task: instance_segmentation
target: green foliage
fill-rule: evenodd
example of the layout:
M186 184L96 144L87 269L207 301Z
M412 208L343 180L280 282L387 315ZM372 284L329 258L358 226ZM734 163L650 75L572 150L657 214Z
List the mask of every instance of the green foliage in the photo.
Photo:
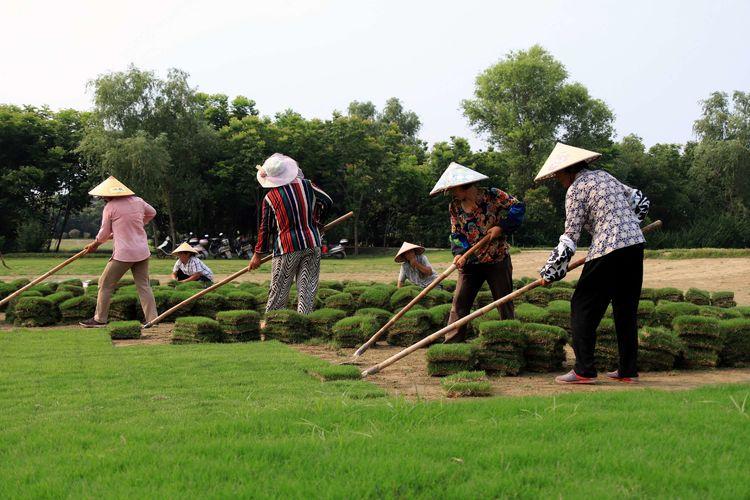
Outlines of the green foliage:
M221 342L225 340L225 335L219 323L215 320L210 318L197 316L188 316L186 317L181 317L176 320L172 334L172 343L217 342Z
M141 325L139 321L115 321L108 324L108 331L111 339L115 340L130 339L137 339L141 337Z

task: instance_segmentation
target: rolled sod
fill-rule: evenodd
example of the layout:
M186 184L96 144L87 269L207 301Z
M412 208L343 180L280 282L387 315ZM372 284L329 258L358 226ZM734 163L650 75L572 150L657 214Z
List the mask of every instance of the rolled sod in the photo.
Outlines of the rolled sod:
M546 308L547 313L547 317L544 322L570 331L571 303L566 300L551 300Z
M684 300L684 296L681 290L673 287L667 287L663 288L658 288L655 292L657 302L665 301L676 302L681 302Z
M494 301L492 293L489 291L480 291L477 295L474 303L474 307L478 309Z
M719 319L728 319L741 318L742 314L738 311L731 308L724 308L716 306L700 306L698 314L702 316L713 317Z
M314 377L319 379L324 382L339 380L357 380L362 378L359 367L348 365L330 365L308 370L308 373Z
M433 289L424 299L424 305L427 309L438 305L450 305L453 299L453 294L449 292L442 290L438 289Z
M609 370L613 369L617 366L619 358L618 351L616 334L614 322L611 318L603 318L600 323L597 329L597 338L595 348L595 361L599 369L605 369Z
M225 335L218 321L210 318L197 316L188 316L179 318L175 321L175 325L172 334L172 343L220 342L225 341Z
M567 333L564 329L552 325L533 323L524 323L521 328L526 337L526 346L524 350L524 354L527 370L535 372L551 372L560 370L565 359L564 347L567 337Z
M479 368L488 372L492 372L503 375L517 375L525 363L524 353L527 343L527 339L521 322L517 320L500 320L484 322L479 325L479 335L477 356Z
M574 288L564 288L556 287L552 286L549 291L550 300L557 300L570 301L572 298L574 292ZM560 282L554 282L555 284Z
M554 290L555 289L568 289L573 290L575 287L574 283L570 281L556 281L551 284L550 289Z
M526 292L523 296L525 302L533 304L539 306L546 307L551 299L551 292L548 288L544 287L538 287Z
M334 324L332 328L332 338L336 343L342 347L357 347L363 343L378 331L379 325L376 319L372 316L354 316L341 319Z
M736 303L734 299L734 292L730 291L716 291L711 294L711 305L724 308L728 308L735 307Z
M441 385L447 397L451 398L460 397L483 397L490 396L492 392L491 383L485 379L485 372L477 371L463 371L446 377L441 380Z
M78 286L69 284L62 283L57 287L57 291L66 291L71 293L75 296L80 296L84 294L84 290L82 286Z
M638 325L641 327L651 324L653 320L653 315L655 311L655 303L650 300L640 300L638 305L637 316Z
M44 296L50 295L56 291L57 285L54 283L40 283L28 289L30 291L38 291Z
M319 289L331 289L339 291L343 291L343 283L339 281L327 280L321 280L319 283Z
M92 318L95 314L97 299L87 295L81 295L65 301L59 304L62 320L64 322L74 322Z
M58 311L56 305L49 299L42 297L34 297L26 296L18 299L14 309L14 325L26 327L38 327L51 325L57 322Z
M443 289L451 293L455 291L457 283L456 280L452 280L446 279L441 282L441 287L442 285Z
M641 292L640 297L643 300L650 300L655 302L657 299L657 293L656 289L650 288L642 288Z
M723 349L723 341L720 326L720 321L716 318L692 315L677 316L673 322L673 328L677 333L686 346L678 363L682 367L691 369L715 367L718 361L718 353Z
M232 342L243 342L256 340L260 340L260 314L254 310L230 310L217 313L216 318L227 339Z
M473 369L476 363L476 346L472 344L460 343L454 344L436 344L429 347L427 351L427 371L430 376L443 376Z
M311 335L314 337L331 338L332 334L332 328L335 323L347 316L347 312L339 309L323 308L314 311L308 315L312 331Z
M685 348L684 344L677 334L670 330L659 327L647 327L639 331L639 343L638 366L639 370L646 371L666 371L670 370L674 367L676 359Z
M153 294L158 311L162 312L169 308L172 301L172 293L174 293L170 291L158 290L154 290Z
M175 286L175 290L182 291L188 291L192 290L194 291L198 291L204 288L203 282L197 281L188 281L184 282L178 282Z
M317 297L323 301L329 297L338 293L340 293L340 290L337 290L329 288L319 288L317 293Z
M441 328L447 325L450 314L452 308L452 304L448 303L434 306L428 309L430 315L432 326L436 328Z
M723 343L723 347L719 354L719 365L732 367L741 366L750 366L750 318L736 318L724 320L720 322L720 330L722 334Z
M408 346L418 341L427 336L431 331L432 327L431 314L426 310L422 309L412 310L406 312L401 319L392 326L388 332L387 340L388 344L398 346Z
M327 297L324 301L324 306L327 308L344 310L348 313L352 313L356 308L356 302L353 295L350 293L341 292Z
M392 293L394 293L391 287L387 286L371 286L360 295L358 300L360 307L384 308L389 306Z
M710 292L703 290L695 288L691 288L686 291L684 297L685 301L698 305L710 305L711 299Z
M421 290L418 288L413 286L409 286L398 289L394 292L390 298L390 303L391 309L395 311L399 310L409 303L409 302L419 294Z
M657 302L652 318L655 325L670 328L675 317L686 315L696 315L700 311L699 306L691 303L683 302L662 301Z
M292 310L284 309L266 312L266 323L263 332L267 338L278 340L285 343L300 343L311 338L311 324L308 317Z
M138 297L133 293L121 293L113 296L110 303L109 316L110 320L119 321L128 321L136 319L137 315L136 307L138 306Z
M355 313L355 315L360 316L370 316L376 319L379 326L379 328L386 324L393 315L393 313L385 309L375 308L364 308L358 309Z
M348 293L355 297L358 300L360 296L370 288L370 286L366 284L351 283L346 285L343 289L343 293Z
M137 339L141 337L141 325L139 321L115 321L108 324L108 331L111 339L115 340L124 339Z
M254 294L247 292L238 290L230 290L225 296L230 310L256 310L258 306L258 301Z
M522 303L515 306L515 318L526 323L544 323L547 318L548 314L547 310L545 308L529 303Z
M72 293L64 291L56 292L45 297L50 300L57 305L64 301L74 297Z

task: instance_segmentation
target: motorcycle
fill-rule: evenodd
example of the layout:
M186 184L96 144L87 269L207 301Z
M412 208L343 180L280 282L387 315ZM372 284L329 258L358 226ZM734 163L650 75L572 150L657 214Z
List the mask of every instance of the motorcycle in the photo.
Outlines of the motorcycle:
M192 247L198 252L197 256L202 259L208 258L209 254L207 250L209 244L208 235L204 235L204 238L200 238L200 239L191 232L190 231L187 241L188 244Z
M219 233L218 237L211 238L208 247L208 253L216 259L220 258L231 259L232 257L232 252L229 240L228 238L224 236L224 233Z
M156 254L157 258L171 258L171 253L174 249L174 245L172 243L171 238L168 234L160 245L156 247Z
M339 243L332 246L328 246L325 242L321 249L321 256L324 258L331 258L342 259L346 257L345 246L349 241L346 239L341 239Z
M254 248L252 242L247 236L237 231L236 236L232 243L232 249L235 254L241 259L249 259L253 256Z

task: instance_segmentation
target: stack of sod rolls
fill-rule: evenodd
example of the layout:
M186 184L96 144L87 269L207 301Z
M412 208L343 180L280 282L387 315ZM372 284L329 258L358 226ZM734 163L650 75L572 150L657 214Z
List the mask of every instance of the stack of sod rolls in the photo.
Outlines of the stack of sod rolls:
M125 321L134 320L137 314L136 309L138 305L138 296L133 292L119 292L113 296L110 303L109 316L109 320L120 321Z
M347 316L345 311L338 309L323 308L314 311L307 316L310 322L311 330L311 336L321 338L331 338L332 334L332 328L335 323Z
M735 307L736 303L734 300L734 292L728 291L716 291L711 294L711 305L719 307L726 308Z
M684 298L682 291L676 288L672 287L666 287L655 290L655 297L658 302L664 301L677 302L682 302Z
M652 323L656 326L660 326L670 328L674 319L679 316L686 315L697 315L699 312L699 306L691 303L683 302L672 302L663 300L658 302L652 315Z
M750 366L750 318L735 318L724 320L720 322L720 330L722 335L723 347L719 354L719 364L722 366Z
M689 288L684 296L685 301L698 305L710 305L711 299L710 292L703 290L695 288Z
M742 317L741 313L731 308L723 308L715 306L700 306L699 308L698 315L717 318L718 319L732 319Z
M452 305L448 303L434 306L428 309L433 327L437 328L441 328L447 325Z
M266 315L266 323L263 332L268 339L275 339L285 343L301 343L310 338L310 321L308 317L291 310L284 309L269 311Z
M235 290L226 294L228 305L232 310L257 310L258 306L258 300L255 295L245 291Z
M650 300L640 300L638 305L637 316L638 326L641 327L651 324L655 310L655 303Z
M343 318L335 323L332 328L332 338L340 347L356 347L362 344L374 334L379 329L379 325L375 317L366 315Z
M524 366L524 352L526 345L526 335L522 328L522 323L517 320L501 320L484 322L479 324L479 350L477 354L479 368L483 370L501 375L517 375Z
M547 316L545 323L561 328L569 332L571 331L570 321L571 315L571 302L564 300L551 300L546 308Z
M388 344L396 346L408 346L420 340L431 333L432 324L431 315L427 310L421 309L413 309L404 314L405 315L389 329L387 339Z
M433 289L424 299L424 307L429 308L433 307L437 305L448 305L452 302L453 296L450 292L438 289Z
M528 303L542 307L546 307L551 299L551 293L549 289L545 287L537 287L522 295L523 301Z
M716 367L718 359L718 354L723 348L719 320L715 318L693 315L675 317L673 327L685 345L680 362L680 366L690 369Z
M673 368L676 360L684 348L684 344L680 338L672 331L661 327L647 327L639 331L639 341L638 366L639 370L648 371L667 371Z
M194 316L179 317L175 322L174 329L172 333L172 343L176 343L217 342L223 341L225 337L220 325L217 321L210 318Z
M232 310L228 311L222 311L217 314L216 318L226 337L231 342L246 342L260 339L260 314L254 310Z
M41 298L42 296L41 292L28 290L15 297L5 304L5 309L6 313L5 320L6 323L13 324L15 319L15 308L19 300L26 297L29 298L34 297Z
M171 295L169 307L172 307L183 302L191 297L195 294L195 291L179 290L175 290ZM171 318L175 319L182 317L189 317L193 315L193 310L197 300L195 300L184 305L179 309L172 313Z
M479 371L464 371L446 377L441 380L441 384L447 397L451 398L458 397L481 397L491 395L492 391L490 382L486 380L485 372Z
M618 366L619 356L618 346L615 328L613 319L603 318L600 323L597 332L595 351L595 360L596 364L599 369L613 370Z
M352 313L356 308L356 302L352 294L341 292L328 296L323 302L325 308L338 309L346 311L348 313Z
M476 363L476 345L464 343L457 343L453 344L435 344L429 347L427 351L427 371L430 376L444 376L453 374L464 371L469 371L473 369Z
M58 314L58 310L55 304L47 298L41 297L26 296L19 298L14 307L14 325L28 327L36 327L52 325L57 321Z
M82 295L80 296L76 296L70 299L66 300L59 304L59 308L61 313L62 321L66 323L75 322L92 318L95 312L97 300L96 298L88 295Z
M478 309L494 301L492 293L489 291L480 291L477 295L474 304L474 309Z
M360 294L358 301L360 307L367 308L384 308L389 306L391 296L394 292L395 289L389 285L378 285L367 288L364 292Z
M515 306L515 318L525 323L547 323L548 312L545 308L529 303L522 303Z
M386 324L393 314L389 311L384 309L376 308L363 308L357 310L356 313L357 316L371 316L378 322L379 328ZM385 336L383 336L382 340L385 340Z
M111 339L115 340L130 339L137 339L141 337L141 325L139 321L115 321L108 324L108 331Z
M192 315L215 318L217 313L223 310L229 310L229 303L226 297L219 293L210 292L200 297L193 302Z
M419 294L421 290L417 287L413 286L407 286L396 290L390 297L390 306L393 311L398 311L406 305Z
M525 333L527 343L524 352L525 362L525 366L528 371L537 372L549 372L561 370L565 357L564 346L566 342L567 332L563 329L559 327L551 325L534 323L524 323L521 330Z

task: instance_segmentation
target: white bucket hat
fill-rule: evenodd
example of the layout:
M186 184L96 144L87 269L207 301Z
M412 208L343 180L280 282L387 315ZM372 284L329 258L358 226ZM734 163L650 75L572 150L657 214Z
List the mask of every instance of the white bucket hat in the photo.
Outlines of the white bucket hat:
M424 247L407 242L404 242L396 255L394 260L398 263L404 262L405 258L401 255L413 249L417 255L422 255L425 251Z
M279 153L275 153L263 162L262 166L258 165L257 180L264 188L271 188L283 186L290 183L298 176L299 170L298 164L294 159Z
M454 187L473 183L488 179L489 177L457 163L451 162L437 182L430 193L431 196Z
M179 253L186 252L194 254L198 254L198 251L194 249L191 245L186 242L181 243L176 249L172 251L172 255L175 255Z
M539 181L552 177L555 173L582 161L590 163L599 158L601 154L584 149L571 146L561 143L557 143L555 147L547 159L534 180Z
M88 195L104 197L122 197L136 194L135 193L113 176L111 176L88 192Z

